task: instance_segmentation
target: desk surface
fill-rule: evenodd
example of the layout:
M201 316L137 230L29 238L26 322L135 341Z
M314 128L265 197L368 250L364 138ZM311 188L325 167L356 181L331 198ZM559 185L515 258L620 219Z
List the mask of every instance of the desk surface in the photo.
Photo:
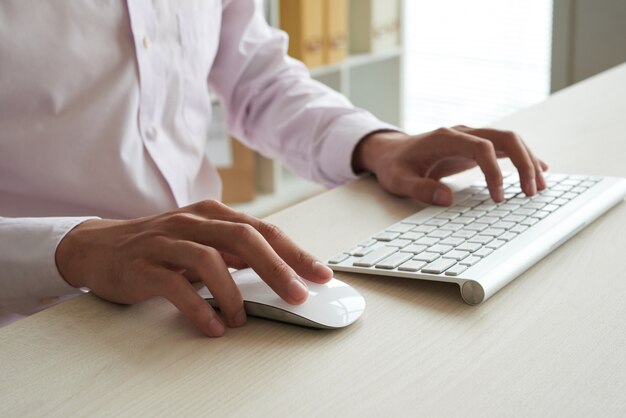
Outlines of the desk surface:
M0 330L0 414L5 415L173 415L371 415L384 413L393 415L622 416L626 413L626 302L626 262L626 204L620 204L483 304L474 308L463 303L456 285L337 273L337 277L356 287L367 299L368 309L355 325L340 331L316 331L253 319L243 329L229 330L223 339L202 338L168 303L158 299L134 307L119 307L87 294ZM626 65L622 65L499 122L497 126L519 131L531 146L558 172L626 176L626 138L623 127L626 114ZM417 204L394 198L379 189L371 179L363 179L314 198L269 217L304 246L323 259L416 210Z

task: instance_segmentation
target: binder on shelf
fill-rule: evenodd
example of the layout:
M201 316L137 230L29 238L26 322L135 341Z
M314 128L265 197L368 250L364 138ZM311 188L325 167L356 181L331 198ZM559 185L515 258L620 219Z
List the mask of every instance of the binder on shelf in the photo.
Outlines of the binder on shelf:
M393 48L399 44L400 36L400 4L399 0L350 0L350 19L349 23L350 33L350 51L353 53L365 53L378 52Z
M324 32L322 0L282 0L280 3L280 28L287 32L290 38L288 51L289 55L301 61L310 68L324 64Z
M245 146L235 139L231 137L232 153L232 165L229 167L225 167L217 169L222 181L222 201L227 204L247 202L254 199L256 192L255 159L255 152Z
M323 27L325 48L324 49L324 60L325 64L331 64L339 62L346 58L348 47L348 0L323 0L323 17L324 29Z

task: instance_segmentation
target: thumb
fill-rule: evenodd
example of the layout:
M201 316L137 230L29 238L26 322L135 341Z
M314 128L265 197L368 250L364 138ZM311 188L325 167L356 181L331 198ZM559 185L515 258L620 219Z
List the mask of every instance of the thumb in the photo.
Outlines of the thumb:
M410 176L404 182L404 194L423 203L432 204L442 206L447 206L451 205L453 201L452 192L449 187L438 181L432 179L415 176Z

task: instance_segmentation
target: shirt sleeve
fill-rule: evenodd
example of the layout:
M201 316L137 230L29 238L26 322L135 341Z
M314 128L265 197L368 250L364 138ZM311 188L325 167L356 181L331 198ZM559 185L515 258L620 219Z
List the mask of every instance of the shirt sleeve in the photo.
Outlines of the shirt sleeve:
M279 159L289 168L300 175L328 186L334 186L356 178L351 165L353 151L360 139L370 133L381 130L399 130L398 128L380 121L367 111L356 108L342 95L311 78L309 72L303 64L287 56L288 39L285 33L270 27L266 22L259 1L250 0L224 1L220 43L217 55L209 77L209 86L220 98L226 110L229 129L232 134L247 145L269 157Z
M69 231L82 222L93 217L24 218L6 218L0 217L0 310L16 314L27 315L31 314L56 304L69 295L81 294L82 290L70 286L61 276L56 266L55 255L57 245Z

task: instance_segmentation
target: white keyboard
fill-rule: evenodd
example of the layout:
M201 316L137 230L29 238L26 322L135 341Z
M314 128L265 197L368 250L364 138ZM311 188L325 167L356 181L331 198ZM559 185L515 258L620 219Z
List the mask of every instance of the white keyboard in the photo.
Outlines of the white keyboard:
M484 181L479 182L455 194L452 207L428 207L375 234L328 260L328 264L333 270L380 275L453 282L460 285L463 299L470 304L481 303L525 270L603 213L623 199L626 194L626 179L577 175L545 174L549 188L532 197L527 197L522 191L516 174L504 173L504 202L497 204L492 201Z

